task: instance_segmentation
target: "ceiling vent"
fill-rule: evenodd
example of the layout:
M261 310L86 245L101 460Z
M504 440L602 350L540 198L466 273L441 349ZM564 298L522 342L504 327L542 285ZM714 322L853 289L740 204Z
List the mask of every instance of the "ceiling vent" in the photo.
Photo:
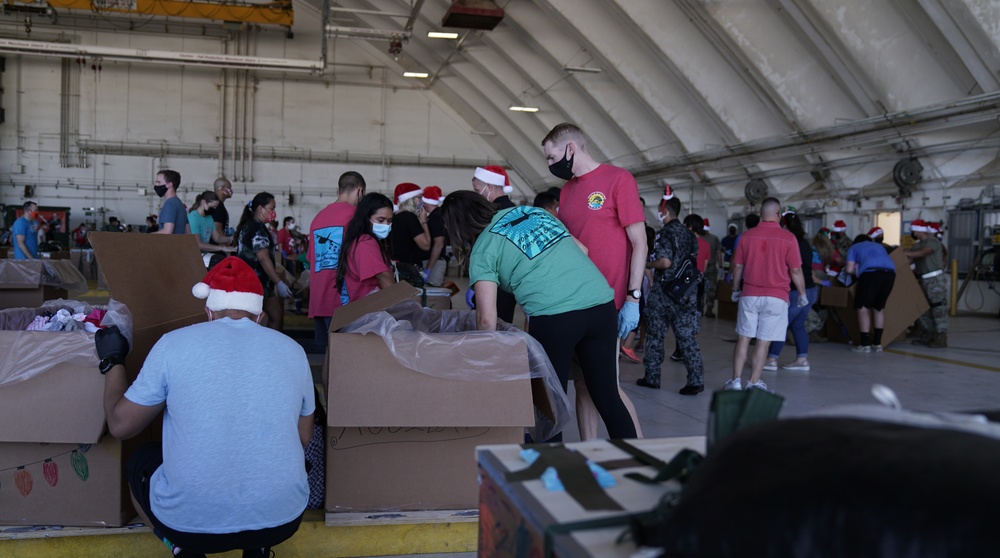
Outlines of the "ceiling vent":
M750 203L755 205L763 201L768 196L768 188L766 183L760 179L752 179L745 185L745 196Z
M504 10L491 0L455 0L446 11L442 23L442 27L449 27L469 29L492 30L501 22L504 16Z

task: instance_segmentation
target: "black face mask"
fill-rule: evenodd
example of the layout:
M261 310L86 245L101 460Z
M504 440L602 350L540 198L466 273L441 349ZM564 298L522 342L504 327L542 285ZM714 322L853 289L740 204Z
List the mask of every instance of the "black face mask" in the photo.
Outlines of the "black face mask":
M163 197L167 191L168 187L164 185L154 185L154 191L159 197Z
M568 157L568 146L567 144L564 156L561 160L549 165L548 169L552 175L563 180L569 180L573 178L574 174L572 169L575 156L571 157Z
M915 232L911 232L910 234L911 238L912 239L916 241L918 238Z

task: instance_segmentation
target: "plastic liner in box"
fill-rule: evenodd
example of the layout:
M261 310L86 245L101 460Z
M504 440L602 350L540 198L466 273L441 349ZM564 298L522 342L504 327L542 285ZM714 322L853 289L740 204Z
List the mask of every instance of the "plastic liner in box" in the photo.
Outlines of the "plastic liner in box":
M34 319L48 309L52 313L61 308L71 308L74 313L89 313L93 308L83 302L58 299L47 302L40 309L19 308L0 310L0 330L5 331L4 344L10 347L0 358L0 388L23 381L45 372L62 363L97 367L99 363L94 342L94 334L80 330L65 332L23 331ZM102 326L117 325L132 346L132 319L126 305L112 299L108 305L108 311L101 322ZM54 346L52 339L58 339L58 344Z
M12 286L22 285L26 287L47 286L64 289L73 294L83 293L88 290L87 280L70 260L47 260L41 259L32 261L22 260L0 260L0 284Z
M543 378L555 419L551 421L539 409L535 409L535 426L527 431L534 441L544 441L562 431L572 419L568 397L562 389L557 375L541 345L531 336L511 325L500 322L501 331L477 331L474 311L438 310L422 307L414 301L408 299L382 311L367 314L340 330L345 333L373 333L382 337L390 351L400 364L415 371L443 379L467 381L509 381L527 378ZM506 355L516 353L521 343L527 346L529 370L518 374L496 373L497 366ZM463 366L454 366L459 361Z

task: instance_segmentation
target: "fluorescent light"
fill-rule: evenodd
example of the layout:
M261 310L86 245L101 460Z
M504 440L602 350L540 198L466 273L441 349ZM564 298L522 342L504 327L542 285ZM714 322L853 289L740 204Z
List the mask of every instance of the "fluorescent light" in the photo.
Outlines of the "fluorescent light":
M602 69L601 68L581 66L565 66L564 69L568 72L596 73L601 73Z
M456 39L460 36L458 33L450 32L434 32L432 31L427 34L427 38L448 39Z
M429 74L425 72L404 72L402 76L409 78L428 78Z
M509 109L510 111L519 112L526 112L531 113L538 112L539 108L535 107L523 106L510 106Z

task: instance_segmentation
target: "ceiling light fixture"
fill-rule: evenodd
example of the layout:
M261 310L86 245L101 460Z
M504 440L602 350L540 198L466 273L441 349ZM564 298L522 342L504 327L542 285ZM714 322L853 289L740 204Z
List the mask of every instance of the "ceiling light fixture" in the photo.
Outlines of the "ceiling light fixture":
M402 76L409 78L428 78L429 74L425 72L404 72Z
M446 39L457 39L459 36L459 34L454 32L434 32L432 31L427 33L427 38Z
M522 112L532 113L540 111L538 107L521 106L510 106L508 110L516 112Z
M582 73L601 73L602 69L597 67L575 66L565 66L564 70L571 73L579 72Z

